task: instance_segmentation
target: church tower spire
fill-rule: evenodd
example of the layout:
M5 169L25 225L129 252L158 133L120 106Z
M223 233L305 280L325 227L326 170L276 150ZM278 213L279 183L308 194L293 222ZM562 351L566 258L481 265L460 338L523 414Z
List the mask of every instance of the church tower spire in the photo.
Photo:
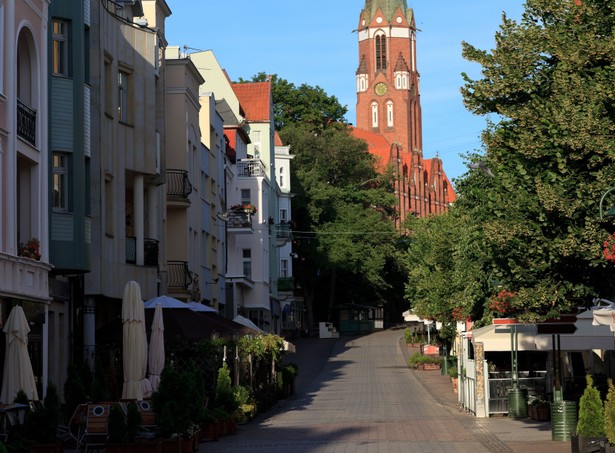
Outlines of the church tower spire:
M357 91L356 124L358 128L383 135L389 142L399 145L403 151L422 153L422 127L419 85L419 75L416 63L416 28L413 10L407 7L407 0L365 0L365 5L360 15L358 30L359 52L359 65L356 73L357 83Z

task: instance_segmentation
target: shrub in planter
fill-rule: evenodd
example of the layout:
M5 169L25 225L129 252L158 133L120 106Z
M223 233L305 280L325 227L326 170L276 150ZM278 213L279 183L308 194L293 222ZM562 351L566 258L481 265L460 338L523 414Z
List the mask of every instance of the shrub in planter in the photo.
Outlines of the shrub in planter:
M586 446L590 447L604 438L604 411L600 393L594 385L592 377L588 374L586 377L586 387L579 401L579 407L578 420L576 434L571 436L571 447L573 452L582 452L586 451Z
M251 388L247 386L239 386L233 389L233 390L238 406L237 410L235 412L234 417L238 423L245 423L251 419L256 413L257 407Z
M218 375L216 385L214 403L216 407L223 408L226 412L230 414L234 413L238 406L232 387L230 373L228 366L226 363L218 370Z
M127 436L127 430L126 417L123 408L118 404L113 404L109 412L108 421L108 441L112 443L119 443L124 442Z
M427 355L416 352L408 359L408 365L416 369L422 369L439 368L442 362L442 357L433 355Z
M604 406L604 430L608 443L604 449L611 452L615 452L615 386L613 383L612 379L608 379L608 390Z
M153 394L153 407L155 414L156 423L161 437L166 439L186 433L190 430L192 423L190 416L190 401L192 397L190 393L190 386L184 382L183 377L178 371L170 367L166 367L162 370L158 391Z

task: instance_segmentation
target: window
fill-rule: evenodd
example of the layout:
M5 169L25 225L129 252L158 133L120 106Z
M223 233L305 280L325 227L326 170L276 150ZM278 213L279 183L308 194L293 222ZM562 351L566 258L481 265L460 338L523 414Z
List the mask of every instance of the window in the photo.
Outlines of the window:
M68 23L62 20L54 19L52 23L52 73L56 76L68 76Z
M284 167L281 167L279 170L279 183L280 187L284 187L284 176L283 171L284 173Z
M130 86L130 74L127 72L119 69L118 74L118 107L119 121L125 123L129 123L129 116Z
M113 197L112 176L109 174L105 174L105 198L104 202L105 210L105 234L112 237L114 233L114 227L113 229L114 220Z
M375 101L371 106L372 116L372 127L376 128L377 126L378 128L378 105Z
M376 55L376 71L384 71L387 65L386 62L387 55L386 54L386 36L382 33L377 34L375 38L375 43L376 47L375 51Z
M105 89L104 93L105 99L105 114L113 118L113 95L114 91L113 86L113 81L112 62L111 57L105 56L104 63L104 73L105 81L104 79Z
M260 158L261 144L261 131L254 131L253 134L253 144L255 156L254 157L258 159Z
M251 204L251 193L250 189L241 189L241 203L242 205L246 205Z
M288 276L288 260L286 259L282 259L280 263L280 277L283 278L287 278Z
M387 107L387 126L389 127L393 127L394 124L393 119L393 103L392 101L388 101L386 105Z
M252 265L251 258L251 249L242 249L242 253L243 273L244 277L250 279L252 278L251 269L251 263Z
M53 210L64 212L68 211L68 158L65 154L57 153L53 153Z
M280 209L280 221L285 222L287 222L288 218L287 209Z

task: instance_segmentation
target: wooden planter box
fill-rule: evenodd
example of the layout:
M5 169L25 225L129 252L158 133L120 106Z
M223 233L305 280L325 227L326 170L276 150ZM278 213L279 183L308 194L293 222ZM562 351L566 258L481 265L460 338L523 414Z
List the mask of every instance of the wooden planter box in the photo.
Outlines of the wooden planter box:
M420 364L418 368L426 371L431 370L438 370L440 369L440 365L439 364L425 363L424 364Z
M537 405L528 405L528 415L531 419L539 421L546 421L550 420L551 416L550 404L539 404Z
M181 438L179 437L168 439L160 439L160 453L181 453L182 450L181 445Z
M162 449L161 444L163 443L159 440L155 440L153 441L141 441L129 443L128 442L124 443L107 442L105 446L105 453L161 453Z

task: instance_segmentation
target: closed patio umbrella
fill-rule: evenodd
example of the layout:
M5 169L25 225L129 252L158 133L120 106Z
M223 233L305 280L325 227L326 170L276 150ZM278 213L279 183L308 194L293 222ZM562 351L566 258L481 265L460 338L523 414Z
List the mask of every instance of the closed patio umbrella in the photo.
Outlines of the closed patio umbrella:
M131 399L142 400L151 387L145 377L147 369L147 343L145 323L144 307L139 284L133 280L125 285L122 304L123 344L122 350L124 373L124 380L122 394L122 399Z
M154 317L152 322L149 349L149 358L148 362L149 374L149 379L152 387L152 391L156 391L160 382L160 376L165 364L164 328L164 324L161 304L157 304L154 311Z
M28 341L28 334L30 330L26 317L21 306L13 306L3 330L6 335L6 348L2 387L0 394L0 402L5 403L12 403L20 390L24 391L30 400L39 400L32 367L27 347Z

